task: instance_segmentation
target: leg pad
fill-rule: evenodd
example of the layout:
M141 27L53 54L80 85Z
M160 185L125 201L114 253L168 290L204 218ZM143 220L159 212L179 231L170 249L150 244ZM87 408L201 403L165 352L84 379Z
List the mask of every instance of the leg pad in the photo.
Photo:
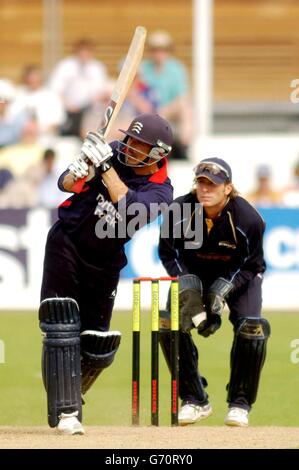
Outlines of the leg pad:
M47 393L48 415L48 422L51 427L57 426L61 413L70 413L78 411L78 419L82 421L81 380L80 349L80 322L79 309L76 301L70 298L50 298L42 301L39 311L40 328L44 334L42 358L42 371L45 388Z
M230 404L246 408L249 408L255 402L257 394L260 376L266 355L266 348L267 340L270 335L270 327L269 323L266 319L253 317L247 317L239 320L235 327L235 333L231 353L231 374L228 389L228 396L227 400Z
M121 337L121 333L117 331L103 332L91 330L87 330L81 333L81 357L82 379L82 393L85 394L89 389L103 370L111 365L113 361L120 344Z
M208 401L208 396L204 389L207 384L206 379L199 374L198 367L198 352L190 333L184 332L180 330L179 333L179 394L181 399L186 401L190 399L199 403L197 404L206 404ZM160 327L159 340L162 351L169 369L170 369L171 359L171 335L169 329L169 323L168 316L170 315L168 311L162 311L160 314Z

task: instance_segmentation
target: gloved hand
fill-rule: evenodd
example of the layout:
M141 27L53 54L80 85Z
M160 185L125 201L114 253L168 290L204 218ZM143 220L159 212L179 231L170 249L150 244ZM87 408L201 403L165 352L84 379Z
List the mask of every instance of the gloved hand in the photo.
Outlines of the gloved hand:
M206 321L201 323L201 325L197 328L198 334L199 334L204 337L207 337L216 332L221 326L222 321L220 316L216 314L217 315L208 316L207 320Z
M113 153L111 146L107 143L104 137L101 133L95 132L88 132L88 133L82 144L81 153L88 159L93 163L95 167L99 167L108 161L112 157Z
M191 274L187 274L179 277L179 303L180 325L180 329L185 332L189 332L192 328L197 327L206 320L206 313L204 310L202 298L202 284L200 279L195 275Z
M83 155L78 155L74 160L68 167L69 173L71 173L73 176L75 180L80 179L87 176L89 172L89 166L86 162L83 157Z
M225 300L233 288L233 284L221 277L216 279L209 289L205 306L207 311L207 320L204 324L203 322L198 329L198 333L202 336L207 337L216 332L221 326L222 321L221 318L225 304Z
M213 315L217 315L221 316L225 305L225 300L233 288L234 287L232 283L228 281L221 277L220 277L214 281L214 282L210 287L208 292L206 306L208 314Z

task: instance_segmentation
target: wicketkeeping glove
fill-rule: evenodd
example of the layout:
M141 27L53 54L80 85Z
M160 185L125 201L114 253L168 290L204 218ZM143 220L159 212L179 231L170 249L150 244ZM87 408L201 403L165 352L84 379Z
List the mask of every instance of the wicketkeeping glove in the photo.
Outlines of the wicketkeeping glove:
M198 334L199 334L204 337L207 337L216 332L221 326L222 320L221 321L221 316L217 315L209 315L206 321L201 323L199 327L198 328Z
M93 163L95 167L99 167L106 162L112 157L113 153L111 146L107 143L104 137L101 133L95 132L89 132L83 142L81 150L82 154Z
M208 292L206 306L208 313L212 315L217 315L221 316L225 305L225 300L233 288L234 287L232 283L228 281L221 277L218 277L210 287Z
M209 289L205 306L207 313L207 319L205 323L202 323L198 329L198 333L202 336L207 337L216 332L221 326L222 321L221 318L225 304L225 300L233 288L233 284L221 277L216 279Z
M200 279L195 275L191 274L187 274L179 277L179 304L180 322L180 326L181 330L185 332L189 332L192 328L197 327L206 320L206 313L204 310L202 298L202 284Z

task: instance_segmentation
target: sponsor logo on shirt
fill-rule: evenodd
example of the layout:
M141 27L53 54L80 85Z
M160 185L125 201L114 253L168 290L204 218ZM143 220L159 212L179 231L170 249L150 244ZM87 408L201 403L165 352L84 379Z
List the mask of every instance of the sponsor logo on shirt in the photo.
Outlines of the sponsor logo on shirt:
M228 255L216 253L196 253L196 256L201 259L212 260L219 261L217 260L225 261L227 262L231 260L231 255L227 254Z
M236 245L227 241L219 241L219 246L222 246L233 249L236 249Z
M96 215L101 219L105 218L104 219L107 223L109 225L115 227L117 221L122 221L122 217L119 213L114 206L111 201L108 201L100 192L97 197L97 201L98 201L94 214Z

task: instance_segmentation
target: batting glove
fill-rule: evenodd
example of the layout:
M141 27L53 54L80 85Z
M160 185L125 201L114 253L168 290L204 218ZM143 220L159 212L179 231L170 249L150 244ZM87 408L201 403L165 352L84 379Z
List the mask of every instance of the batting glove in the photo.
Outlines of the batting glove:
M113 153L111 146L107 143L103 135L97 132L89 132L84 140L82 145L81 152L93 163L95 167L98 167L109 160L112 157Z
M85 160L84 159L84 155L78 155L74 160L68 167L69 173L72 174L75 180L83 178L87 176L89 172L89 167Z

